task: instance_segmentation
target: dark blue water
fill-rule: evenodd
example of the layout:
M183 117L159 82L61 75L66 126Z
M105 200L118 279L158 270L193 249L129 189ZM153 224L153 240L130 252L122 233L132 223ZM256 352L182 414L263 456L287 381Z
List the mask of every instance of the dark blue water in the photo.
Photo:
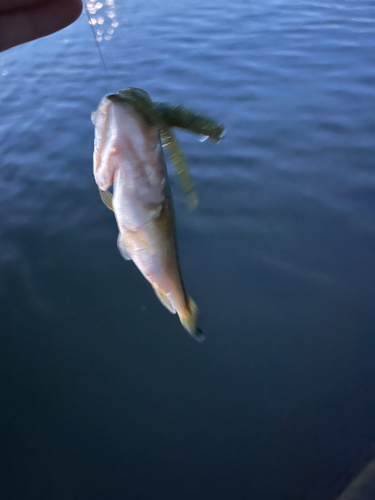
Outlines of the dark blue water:
M64 32L0 54L0 494L6 500L94 500L193 499L332 500L372 453L375 434L375 3L368 0L310 1L264 0L154 2L134 0L115 5L117 26L110 41L99 42L110 74L106 78L85 16ZM164 309L133 264L123 260L116 249L117 230L113 216L99 200L92 174L93 127L89 116L105 93L127 86L143 87L154 99L183 104L210 114L226 124L228 135L219 145L201 144L188 134L179 135L195 179L200 200L197 210L188 214L181 193L174 188L181 262L187 288L200 308L207 341L199 346L184 332L177 318Z

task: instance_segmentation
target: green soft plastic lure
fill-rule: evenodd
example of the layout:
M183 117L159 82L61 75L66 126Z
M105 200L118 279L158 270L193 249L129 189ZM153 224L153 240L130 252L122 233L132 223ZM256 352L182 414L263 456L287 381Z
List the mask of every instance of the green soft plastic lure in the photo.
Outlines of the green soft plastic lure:
M224 137L225 133L224 126L210 118L183 106L177 106L161 102L153 102L147 92L137 88L129 87L107 96L109 100L123 102L132 105L145 119L150 125L158 127L162 146L166 149L179 178L180 184L185 196L188 208L192 210L198 205L198 199L194 189L194 183L190 174L185 158L178 142L172 131L173 128L177 128L191 132L200 135L204 141L207 137L218 143ZM101 198L108 208L112 208L111 199L111 194L108 192L101 192Z

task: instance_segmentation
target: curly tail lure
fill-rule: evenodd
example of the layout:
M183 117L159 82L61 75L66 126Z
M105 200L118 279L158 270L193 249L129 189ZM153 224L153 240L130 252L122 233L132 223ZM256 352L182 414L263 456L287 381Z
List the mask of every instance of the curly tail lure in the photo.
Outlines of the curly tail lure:
M200 135L204 139L209 138L218 143L225 136L225 131L224 126L210 118L183 106L177 106L162 102L153 102L147 92L141 89L129 87L119 91L115 94L109 95L108 99L115 101L121 101L132 105L139 112L143 115L147 122L159 128L161 142L163 147L166 149L171 162L175 169L189 210L195 209L198 203L198 199L194 187L194 183L192 178L183 153L177 139L171 129L176 128L194 133ZM105 205L112 210L111 192L101 192L100 195L102 200Z

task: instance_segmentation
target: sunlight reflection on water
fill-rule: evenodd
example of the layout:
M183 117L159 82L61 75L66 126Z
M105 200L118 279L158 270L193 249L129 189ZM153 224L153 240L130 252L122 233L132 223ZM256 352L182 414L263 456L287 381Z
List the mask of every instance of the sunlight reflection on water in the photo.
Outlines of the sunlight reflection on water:
M115 29L120 25L116 18L116 11L115 0L105 0L102 2L97 2L88 0L86 3L86 7L89 18L89 23L93 28L94 34L95 32L97 42L108 41L112 39Z

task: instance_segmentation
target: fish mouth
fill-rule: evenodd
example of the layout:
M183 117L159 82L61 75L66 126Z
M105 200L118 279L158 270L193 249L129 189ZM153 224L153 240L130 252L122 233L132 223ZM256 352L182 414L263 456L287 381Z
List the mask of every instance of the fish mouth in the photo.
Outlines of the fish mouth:
M153 105L150 97L147 92L141 89L136 88L132 87L127 88L123 89L114 94L109 94L105 97L110 101L116 103L123 103L131 106L145 119L147 123L151 126L155 125L153 117Z
M42 37L49 35L64 28L75 21L82 12L82 3L78 0L39 0L6 0L2 2L0 9L0 52L20 44Z
M106 97L109 101L114 102L124 102L124 100L117 94L110 94L106 95Z

